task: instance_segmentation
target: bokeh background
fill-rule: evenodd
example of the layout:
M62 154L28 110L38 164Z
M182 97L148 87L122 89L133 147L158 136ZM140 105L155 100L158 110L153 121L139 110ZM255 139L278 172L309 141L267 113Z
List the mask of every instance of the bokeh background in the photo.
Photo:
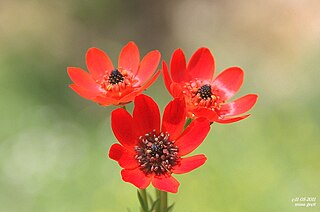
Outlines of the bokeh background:
M230 1L191 0L181 1L118 1L100 0L96 1L82 0L59 1L39 0L0 0L0 96L0 211L126 211L128 207L133 211L139 211L135 187L122 181L120 177L120 168L115 162L108 159L107 154L110 145L116 141L110 128L110 113L115 107L104 108L80 97L68 88L70 82L65 67L72 66L85 68L85 52L90 47L98 47L107 52L115 63L122 46L131 40L137 42L142 55L153 49L159 49L162 53L162 58L168 61L174 49L181 47L189 58L198 47L205 46L210 48L216 59L217 73L231 66L241 66L245 71L245 83L237 97L247 93L259 93L259 100L248 119L229 125L214 124L209 136L195 153L205 153L208 158L206 165L191 173L177 177L181 183L179 194L169 196L171 202L176 202L174 211L319 211L320 185L320 88L319 84L320 74L320 2L316 0ZM161 78L146 92L158 101L162 111L170 97ZM318 197L316 207L310 208L294 207L292 197Z

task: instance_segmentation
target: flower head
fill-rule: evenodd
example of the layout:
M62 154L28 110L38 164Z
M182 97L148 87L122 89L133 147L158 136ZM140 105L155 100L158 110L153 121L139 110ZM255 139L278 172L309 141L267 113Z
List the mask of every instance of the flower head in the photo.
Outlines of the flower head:
M185 56L182 50L178 49L173 53L170 64L170 73L169 75L167 64L163 61L163 73L165 84L168 90L173 97L179 97L183 96L185 100L187 109L187 115L192 118L199 117L207 117L211 122L228 123L235 122L244 119L250 115L240 115L245 113L253 107L257 99L257 95L253 94L249 94L238 99L232 102L227 103L228 100L237 93L243 83L244 73L239 67L232 67L225 70L215 78L213 78L215 67L215 61L209 49L205 48L200 48L192 56L188 64L186 64Z
M129 42L122 50L119 56L118 67L114 67L108 55L99 49L95 48L90 48L86 55L86 62L89 73L80 68L72 67L68 67L68 73L74 84L70 85L73 90L81 96L98 103L104 106L125 104L133 100L133 99L147 88L156 80L160 73L159 71L155 73L159 63L161 55L160 55L159 51L155 50L150 52L140 61L140 54L138 48L134 42Z
M197 148L202 142L210 130L210 124L207 119L201 118L195 120L183 131L186 114L184 99L176 99L170 102L166 107L163 116L162 125L160 125L160 115L158 105L149 97L142 94L135 98L134 104L133 117L125 110L121 108L114 110L111 118L113 131L120 144L113 144L110 149L109 154L110 158L116 160L123 169L121 173L123 180L132 184L141 189L145 189L151 183L159 190L176 193L180 184L171 174L181 174L189 172L197 168L205 163L206 158L203 154L182 158Z

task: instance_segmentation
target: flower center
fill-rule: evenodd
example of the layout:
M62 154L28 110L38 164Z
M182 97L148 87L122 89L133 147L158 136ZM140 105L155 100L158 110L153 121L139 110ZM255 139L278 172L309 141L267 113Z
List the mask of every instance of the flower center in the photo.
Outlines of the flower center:
M171 174L172 167L179 163L180 158L178 155L178 147L174 145L175 141L171 141L168 136L170 136L168 132L161 132L158 135L155 130L142 136L140 136L138 146L135 147L136 154L135 158L138 162L142 171L146 174L150 174L153 173L157 175L164 175Z
M198 89L197 94L200 94L200 97L203 99L208 99L208 98L212 99L212 95L211 86L212 85L206 84L202 86Z
M123 76L119 71L120 70L116 69L112 71L110 75L108 80L110 84L114 85L124 81L124 77Z
M115 69L110 72L106 72L102 80L98 80L97 83L99 83L104 91L104 94L109 96L116 97L116 98L121 97L131 92L136 88L140 87L141 86L139 80L133 75L131 71L125 69L119 68Z
M187 105L188 110L192 111L190 110L196 109L200 107L204 107L213 110L218 109L220 108L223 101L222 102L219 95L217 95L217 91L206 81L204 81L196 79L196 80L191 81L186 83L185 84L183 88L183 94L184 94ZM191 116L194 114L190 114Z

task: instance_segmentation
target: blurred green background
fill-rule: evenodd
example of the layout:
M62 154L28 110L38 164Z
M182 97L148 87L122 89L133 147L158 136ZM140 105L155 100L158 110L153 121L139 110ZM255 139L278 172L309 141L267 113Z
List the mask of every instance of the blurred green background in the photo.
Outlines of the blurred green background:
M110 128L110 113L115 107L104 108L82 98L67 87L70 82L65 67L72 66L85 68L85 55L87 48L95 46L107 52L115 63L122 46L132 39L137 43L143 56L152 49L159 49L164 60L169 61L172 52L179 47L185 51L188 59L197 48L204 46L210 48L216 58L217 74L229 66L241 66L245 71L245 83L237 97L247 93L259 93L259 99L249 119L229 125L214 124L209 136L195 153L205 153L209 159L205 165L191 173L177 176L181 183L178 195L170 195L170 201L176 203L174 211L320 211L320 183L320 109L320 74L320 2L316 0L299 1L291 0L279 1L275 0L261 1L245 0L240 2L230 1L191 0L183 1L106 1L73 0L67 1L29 0L0 0L0 109L1 113L0 130L0 211L126 211L128 207L133 211L139 211L135 187L121 181L119 165L107 158L108 148L116 141ZM147 92L158 102L162 110L170 98L160 78ZM295 207L292 198L305 196L318 198L316 207L310 208Z

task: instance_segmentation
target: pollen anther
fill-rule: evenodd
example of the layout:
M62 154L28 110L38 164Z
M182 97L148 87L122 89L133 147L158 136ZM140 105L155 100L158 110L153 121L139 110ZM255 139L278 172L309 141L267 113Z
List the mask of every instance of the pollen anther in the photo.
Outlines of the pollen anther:
M221 107L222 102L219 97L215 92L215 91L210 84L206 81L202 81L197 79L198 80L187 82L183 87L183 91L182 91L185 97L188 107L191 109L202 107L214 110Z
M108 92L110 96L114 92L113 96L118 97L120 97L129 93L133 91L135 87L141 86L139 85L139 81L138 79L134 77L133 73L129 70L118 68L119 69L115 69L110 72L106 72L101 81L97 81L97 83L101 85L101 89L105 91L104 93L106 96Z
M156 129L151 132L147 133L144 135L139 137L139 143L135 148L136 154L135 158L140 165L141 170L147 174L151 174L153 173L157 175L170 175L172 167L179 163L180 158L178 155L178 147L174 145L174 141L171 141L169 133L167 132L156 133Z

